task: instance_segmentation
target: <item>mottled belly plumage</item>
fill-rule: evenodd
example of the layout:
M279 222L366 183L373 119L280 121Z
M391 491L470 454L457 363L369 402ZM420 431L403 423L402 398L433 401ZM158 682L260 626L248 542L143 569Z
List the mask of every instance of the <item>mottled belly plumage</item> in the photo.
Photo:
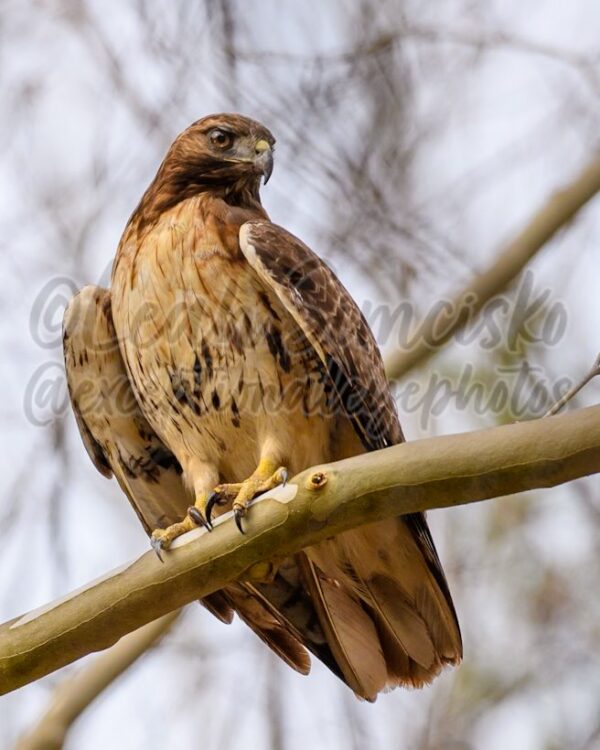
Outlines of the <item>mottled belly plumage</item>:
M255 469L266 431L279 434L283 446L290 444L288 460L292 473L328 456L332 421L322 417L330 411L329 398L320 360L274 294L267 292L245 262L217 256L195 264L193 258L180 259L149 285L144 284L144 261L138 261L137 279L145 289L143 296L146 313L130 310L130 320L137 321L130 331L131 343L128 359L142 405L152 426L184 465L188 456L201 457L218 466L222 481L241 481ZM194 286L185 282L191 273L195 273ZM142 297L134 294L132 302Z

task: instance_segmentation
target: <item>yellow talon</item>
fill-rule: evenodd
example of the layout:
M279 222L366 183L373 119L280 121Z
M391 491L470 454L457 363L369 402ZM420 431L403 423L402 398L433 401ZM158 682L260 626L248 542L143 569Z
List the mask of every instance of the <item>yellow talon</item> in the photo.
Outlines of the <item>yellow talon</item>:
M164 529L155 529L151 535L151 546L162 561L161 551L169 548L174 540L183 534L200 526L205 526L208 530L212 529L211 523L207 521L203 513L207 504L206 495L196 499L195 505L188 508L188 512L182 521L173 524Z
M262 459L257 468L250 477L241 483L223 484L216 487L209 497L206 507L206 518L209 524L215 504L225 505L229 500L233 500L232 508L237 526L242 533L241 519L246 513L247 508L252 499L258 494L265 492L281 484L286 484L288 474L286 469L269 459Z
M257 468L250 477L241 483L223 484L219 485L210 493L197 498L194 506L190 507L186 516L183 520L164 529L155 529L151 536L151 545L162 561L161 551L169 548L173 541L179 536L201 525L212 530L211 518L215 505L227 505L231 500L236 524L243 534L241 520L246 513L248 505L256 495L269 490L287 481L287 470L269 459L262 459Z

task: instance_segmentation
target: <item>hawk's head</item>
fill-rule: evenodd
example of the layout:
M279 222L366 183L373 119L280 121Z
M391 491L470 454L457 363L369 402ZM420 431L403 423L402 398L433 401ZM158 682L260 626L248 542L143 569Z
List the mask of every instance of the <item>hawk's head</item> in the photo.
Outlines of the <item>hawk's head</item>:
M262 176L267 181L271 174L273 166L273 148L275 140L270 131L258 122L236 114L218 114L208 116L192 124L176 139L168 153L165 162L173 161L175 166L191 181L196 181L200 184L232 186L239 182L254 183L257 188Z
M143 223L150 222L163 211L183 200L203 192L209 192L221 197L233 205L250 206L259 203L259 186L262 177L266 183L272 173L274 137L263 125L249 118L236 114L214 114L196 121L178 136L171 146L156 176L135 213Z

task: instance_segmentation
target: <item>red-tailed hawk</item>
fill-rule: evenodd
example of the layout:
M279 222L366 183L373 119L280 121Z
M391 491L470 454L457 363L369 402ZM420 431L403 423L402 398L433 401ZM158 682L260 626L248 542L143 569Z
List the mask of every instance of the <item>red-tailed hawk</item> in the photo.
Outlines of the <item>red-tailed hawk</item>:
M404 440L377 346L362 314L333 272L303 242L270 221L260 202L259 184L271 176L274 138L261 124L237 115L220 114L197 121L176 139L124 231L114 265L111 292L89 286L73 299L64 317L65 359L73 407L84 442L97 468L107 476L114 473L156 546L166 550L175 537L201 523L210 527L212 514L232 508L241 531L250 499L309 466L383 448ZM449 590L423 514L414 514L348 531L280 563L273 580L261 584L235 583L203 601L221 620L230 621L234 609L289 665L306 674L309 668L308 648L361 697L373 701L379 691L399 685L421 686L431 681L445 664L457 664L462 656L461 636Z

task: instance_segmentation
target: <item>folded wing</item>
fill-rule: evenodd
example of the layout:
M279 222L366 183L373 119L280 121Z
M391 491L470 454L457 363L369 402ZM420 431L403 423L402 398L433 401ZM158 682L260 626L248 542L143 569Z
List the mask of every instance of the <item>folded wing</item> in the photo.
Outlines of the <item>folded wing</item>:
M380 690L400 685L419 687L433 679L445 664L457 664L463 655L460 630L447 583L423 514L412 514L394 520L376 523L345 533L305 551L306 559L301 566L330 646L347 683L362 697L372 701ZM403 436L377 344L362 313L330 268L302 242L282 228L267 221L251 221L240 227L240 244L242 252L266 287L275 292L322 362L332 390L332 406L342 418L335 442L340 446L335 459L400 443Z

